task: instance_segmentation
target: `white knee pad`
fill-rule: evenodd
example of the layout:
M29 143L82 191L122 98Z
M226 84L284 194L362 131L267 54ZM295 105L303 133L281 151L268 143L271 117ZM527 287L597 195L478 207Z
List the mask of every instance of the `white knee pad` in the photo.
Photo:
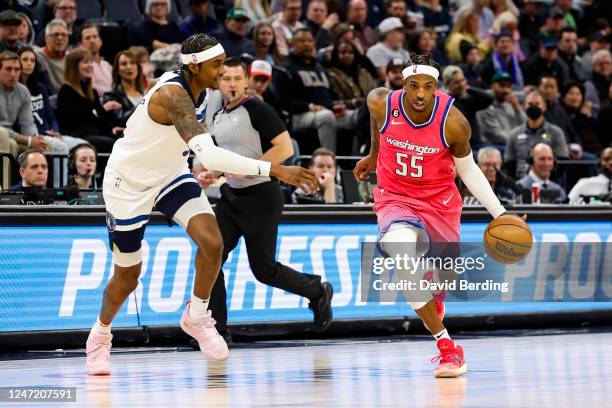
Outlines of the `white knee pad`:
M389 257L395 257L396 255L414 257L421 257L426 254L429 248L429 240L424 234L422 230L408 223L393 223L379 241L379 244ZM405 291L407 302L413 310L417 310L425 306L433 297L429 291L418 291L412 292ZM423 278L421 273L404 275L396 271L401 278L417 282L418 288L418 281ZM418 301L412 301L408 298L418 295Z
M113 250L113 261L115 265L122 267L128 267L133 266L139 264L142 260L142 249L138 249L136 252L126 253L120 252L118 248L115 247Z

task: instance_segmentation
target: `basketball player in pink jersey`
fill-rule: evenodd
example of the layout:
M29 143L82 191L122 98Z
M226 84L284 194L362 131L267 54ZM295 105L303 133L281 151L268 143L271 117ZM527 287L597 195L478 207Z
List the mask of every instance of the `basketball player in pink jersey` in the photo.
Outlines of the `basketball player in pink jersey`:
M370 92L367 101L371 117L372 144L370 153L357 163L353 173L357 179L364 180L376 169L378 185L374 192L376 215L381 236L379 243L384 252L391 252L391 243L401 243L414 250L413 256L423 256L416 253L416 244L424 242L459 242L462 200L454 181L456 172L474 196L484 205L494 218L506 212L473 158L470 144L471 128L467 120L453 104L453 98L437 89L439 72L431 55L412 55L411 62L403 70L404 86L402 90L392 91L380 87ZM425 301L408 301L435 339L440 353L432 362L439 360L439 365L434 372L435 377L458 377L467 371L462 347L453 342L442 322L444 314L443 295L432 296L429 292Z

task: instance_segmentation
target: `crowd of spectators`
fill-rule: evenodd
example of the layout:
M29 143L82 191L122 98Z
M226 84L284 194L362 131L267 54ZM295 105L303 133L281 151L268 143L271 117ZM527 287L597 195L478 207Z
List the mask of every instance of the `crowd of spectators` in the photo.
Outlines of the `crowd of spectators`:
M321 173L322 186L331 186L328 175L333 174L334 188L323 188L322 202L342 202L334 155L364 155L369 147L369 116L365 102L369 92L377 86L402 89L401 69L410 59L410 53L431 53L441 70L439 88L455 97L455 105L472 124L472 148L492 186L504 200L513 201L519 196L514 190L537 184L544 189L559 189L558 201L562 203L579 178L605 177L612 122L612 56L610 52L612 3L607 0L298 0L138 0L78 2L74 0L0 0L0 151L17 157L23 151L62 154L85 142L97 153L109 153L152 78L167 70L179 68L178 57L181 42L194 33L206 33L220 40L228 56L238 57L251 67L247 93L274 106L307 156L320 146L310 165L315 169L334 162L334 170Z

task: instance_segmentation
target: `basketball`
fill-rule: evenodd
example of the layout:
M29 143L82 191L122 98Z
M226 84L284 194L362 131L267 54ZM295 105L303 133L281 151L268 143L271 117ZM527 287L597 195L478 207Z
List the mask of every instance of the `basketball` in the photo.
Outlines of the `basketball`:
M501 263L506 264L513 264L519 262L527 256L533 244L533 238L532 233L527 223L517 216L508 215L504 215L495 219L489 223L485 231L483 239L484 245L487 252L492 258Z

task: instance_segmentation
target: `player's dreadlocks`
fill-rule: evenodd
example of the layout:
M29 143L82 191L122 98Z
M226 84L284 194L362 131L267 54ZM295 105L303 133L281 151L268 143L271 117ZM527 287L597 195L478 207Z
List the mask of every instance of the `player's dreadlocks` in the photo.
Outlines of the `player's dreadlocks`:
M410 60L404 68L409 66L416 65L426 65L431 66L435 68L440 72L440 67L438 63L434 59L431 53L426 53L419 55L415 53L411 52L410 55Z
M182 42L180 53L183 54L196 54L212 47L220 43L214 38L202 33L198 33L191 36ZM187 65L182 64L181 71L185 72L189 72Z

